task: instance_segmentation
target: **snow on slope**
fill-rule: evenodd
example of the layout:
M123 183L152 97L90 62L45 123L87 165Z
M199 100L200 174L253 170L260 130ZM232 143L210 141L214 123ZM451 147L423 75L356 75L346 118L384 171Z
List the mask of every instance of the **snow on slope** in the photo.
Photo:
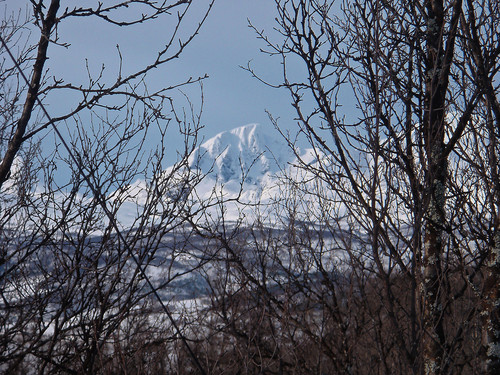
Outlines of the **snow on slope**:
M250 124L228 131L222 132L202 144L191 156L189 160L190 167L199 169L202 174L207 174L207 180L204 185L208 186L218 184L222 185L227 194L232 195L239 191L241 180L245 179L244 192L250 198L249 192L252 191L254 198L258 198L265 188L267 183L274 179L275 175L291 161L292 156L285 143L279 136L267 131L263 126L256 124ZM212 190L204 191L201 187L196 190L203 197Z
M202 201L214 198L214 192L219 198L222 194L225 200L239 196L239 201L246 203L257 203L272 200L278 191L277 182L277 175L296 159L283 138L275 131L258 124L249 124L229 131L222 132L209 139L199 146L190 156L188 160L188 166L192 172L205 176L200 183L195 187L193 196ZM130 186L130 191L136 197L135 201L126 202L120 210L119 218L123 226L128 228L139 211L136 207L141 205L146 197L145 181L139 180ZM226 205L226 218L230 220L237 219L243 206L233 203ZM242 180L244 181L243 188L240 194ZM168 174L171 168L167 168L165 172Z

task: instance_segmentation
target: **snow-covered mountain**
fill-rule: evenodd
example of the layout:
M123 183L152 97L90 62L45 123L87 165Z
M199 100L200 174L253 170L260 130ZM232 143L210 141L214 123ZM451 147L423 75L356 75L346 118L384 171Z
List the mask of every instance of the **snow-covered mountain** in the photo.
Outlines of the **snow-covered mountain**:
M241 203L264 203L273 200L279 191L279 177L295 160L294 155L281 135L273 129L253 123L220 133L202 143L188 158L188 168L191 176L195 175L202 176L201 181L197 181L191 194L191 199L206 201L219 199L230 200L238 196L238 203L233 202L225 206L227 219L236 219L241 213L242 207ZM130 188L129 193L136 200L126 202L120 210L120 220L125 228L132 224L134 218L141 210L136 209L147 199L147 189L144 180L137 180ZM170 178L169 183L172 187L172 194L176 195L175 179ZM179 172L179 186L182 186L182 174L187 171L182 168ZM169 176L173 169L169 166L164 173Z
M291 155L283 139L272 133L259 124L250 124L228 131L222 132L202 144L190 157L190 166L200 168L204 174L211 170L221 183L236 179L241 179L243 171L249 171L247 178L247 183L256 184L261 181L263 176L275 174L290 160Z
M205 177L203 182L196 189L198 195L203 198L207 198L212 192L214 186L220 186L228 197L232 197L239 192L242 180L244 182L242 199L250 201L268 197L269 189L275 184L276 176L294 160L293 155L280 135L270 131L260 124L250 124L228 131L224 131L209 139L196 149L189 159L190 168L199 170Z

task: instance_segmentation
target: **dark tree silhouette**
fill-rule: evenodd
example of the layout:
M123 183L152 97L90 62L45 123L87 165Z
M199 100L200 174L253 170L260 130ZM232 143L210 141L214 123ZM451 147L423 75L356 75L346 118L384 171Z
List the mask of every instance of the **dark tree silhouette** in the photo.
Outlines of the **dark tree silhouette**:
M289 90L296 113L300 136L306 137L317 162L304 161L291 138L288 143L296 152L301 167L323 187L313 195L324 205L337 201L343 210L325 210L314 216L349 235L343 250L348 256L350 266L343 268L358 294L377 293L381 303L363 304L378 336L374 344L379 350L377 372L418 373L434 374L472 372L497 373L499 360L498 311L498 223L500 192L498 183L499 95L499 7L496 1L424 1L419 2L278 0L277 35L255 30L266 44L265 52L280 59L283 69L283 80L264 83ZM355 337L349 330L354 324L348 314L342 315L333 298L324 304L338 313L336 320L346 340L342 354L331 359L345 367L337 371L352 371L356 356L349 339ZM318 338L323 344L324 353L328 351L328 340ZM368 279L354 282L354 276L361 274ZM250 64L247 69L259 79L258 74ZM394 341L386 339L390 332L395 332ZM482 335L475 329L481 320ZM322 253L317 250L312 253L320 259ZM367 366L360 373L373 371ZM307 186L305 193L315 191ZM399 288L405 284L406 294Z
M204 78L180 78L159 88L151 83L151 71L165 68L180 56L199 31L213 4L208 0L203 14L192 15L193 1L115 1L75 3L69 7L58 0L38 0L9 4L0 26L1 45L0 82L0 372L12 374L21 373L149 373L176 368L176 359L164 356L169 344L181 339L182 323L177 331L158 304L152 293L166 290L170 283L197 268L204 260L188 262L182 273L171 266L187 255L179 243L187 237L183 224L186 217L204 205L186 198L202 177L187 171L188 157L196 146L201 114L188 100L183 103L174 98L174 89L198 82ZM110 79L103 68L95 73L88 65L99 62L97 57L87 65L87 83L80 77L61 78L60 72L50 70L48 61L55 46L71 49L62 32L64 24L93 20L121 29L152 22L162 22L165 26L163 47L135 71L125 70L119 46L116 51L116 75ZM168 137L171 131L181 134L185 141L173 168L163 171L166 152L175 152ZM144 271L149 267L161 267L165 271L153 281L153 290L143 281ZM51 114L51 101L61 94L67 97L67 106ZM115 223L127 206L138 203L136 212L125 222ZM195 26L192 16L199 17Z

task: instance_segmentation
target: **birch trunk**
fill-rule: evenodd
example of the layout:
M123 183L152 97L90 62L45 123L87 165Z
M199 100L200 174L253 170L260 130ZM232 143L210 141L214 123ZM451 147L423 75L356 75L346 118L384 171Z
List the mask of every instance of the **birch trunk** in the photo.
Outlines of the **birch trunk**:
M442 0L427 0L426 4L427 18L427 50L424 117L424 135L427 160L426 183L427 188L426 195L427 204L425 214L425 223L422 291L423 295L423 314L424 334L423 338L424 360L424 370L427 375L440 374L442 370L445 338L442 317L442 279L443 229L445 221L447 162L444 152L445 103L448 80L445 63L444 36L444 9Z
M489 375L500 374L500 217L497 217L495 227L493 242L489 252L486 267L485 290L481 316L483 329L482 346L484 373Z

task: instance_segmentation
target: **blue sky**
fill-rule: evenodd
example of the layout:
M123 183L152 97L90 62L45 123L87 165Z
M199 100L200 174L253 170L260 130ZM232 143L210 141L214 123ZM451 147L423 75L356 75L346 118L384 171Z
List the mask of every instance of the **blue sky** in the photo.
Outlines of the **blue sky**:
M248 27L248 18L257 28L273 33L275 11L274 2L269 0L217 0L200 33L178 60L152 73L148 84L161 86L181 81L185 78L210 75L203 83L204 107L202 121L205 126L201 137L208 138L222 131L253 122L272 127L265 110L269 110L286 127L293 126L293 111L286 91L273 89L252 78L250 73L241 68L251 60L253 67L265 77L278 80L282 77L280 60L260 53L260 48L265 47L263 40L258 40L254 30ZM96 74L103 64L106 68L103 74L112 81L116 76L118 62L117 43L123 56L123 68L125 72L144 65L153 59L164 44L172 24L165 23L166 19L127 29L108 25L98 19L71 19L59 27L59 41L72 44L68 49L53 45L49 51L50 58L48 66L56 75L72 81L86 81L86 58L92 72ZM48 99L50 113L54 116L71 105L67 93ZM208 4L208 0L197 1L192 14L192 27ZM200 89L198 84L184 90L194 102L198 103ZM70 1L65 4L75 3Z
M185 56L188 68L201 72L205 70L211 77L204 83L206 102L205 120L210 130L229 129L250 122L258 122L264 124L269 122L265 108L278 116L287 117L291 112L288 95L285 91L269 88L250 76L250 73L240 68L250 61L257 71L267 78L280 79L282 74L279 60L260 53L260 48L264 47L263 40L258 40L254 30L248 27L248 18L258 28L271 32L274 25L275 9L272 0L216 0L213 11L199 37Z

